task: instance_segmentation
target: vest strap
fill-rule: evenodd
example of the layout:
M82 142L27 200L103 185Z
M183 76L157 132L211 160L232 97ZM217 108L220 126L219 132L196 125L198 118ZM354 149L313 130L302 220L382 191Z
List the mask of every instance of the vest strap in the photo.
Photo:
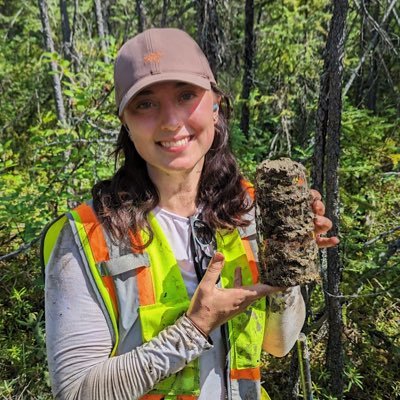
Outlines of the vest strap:
M92 207L84 203L73 210L70 213L75 222L77 232L91 272L110 318L115 337L115 341L111 355L112 357L115 353L119 343L118 326L118 305L114 283L111 276L101 276L98 268L98 264L109 259L109 253L103 230Z
M96 263L98 263L102 261L106 261L110 259L108 248L102 229L101 225L96 216L92 207L84 203L77 207L74 211L79 214L80 220L85 230L87 239L88 241Z
M142 267L137 270L136 276L138 292L139 302L140 305L143 306L155 304L155 298L154 293L153 282L150 268L146 267Z
M250 183L250 182L243 179L242 179L241 183L244 188L246 189L247 193L251 199L252 200L254 201L255 197L255 190L254 185Z
M142 306L151 305L155 303L155 298L153 281L148 254L143 251L138 251L137 248L143 246L143 240L141 235L130 232L130 236L132 247L132 252L137 254L141 254L146 257L149 263L149 267L143 267L138 269L136 275L138 293L139 303Z

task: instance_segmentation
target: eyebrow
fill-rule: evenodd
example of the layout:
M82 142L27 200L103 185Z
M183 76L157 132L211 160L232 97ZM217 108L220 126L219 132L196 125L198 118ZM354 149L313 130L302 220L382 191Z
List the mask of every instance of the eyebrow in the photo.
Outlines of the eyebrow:
M137 94L134 96L146 96L154 94L154 91L150 89L146 89L141 91ZM183 86L187 86L191 85L190 83L182 82L178 82L175 84L175 88L178 88Z

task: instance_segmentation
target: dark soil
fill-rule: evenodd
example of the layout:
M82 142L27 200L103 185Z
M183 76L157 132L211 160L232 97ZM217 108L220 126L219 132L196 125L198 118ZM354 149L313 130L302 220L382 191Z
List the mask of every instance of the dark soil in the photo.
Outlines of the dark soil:
M320 280L319 272L317 264L318 256L318 248L313 236L314 226L313 221L314 215L311 208L311 197L306 178L306 170L302 165L287 158L283 158L276 160L267 160L258 165L256 177L256 190L257 218L259 249L259 261L261 281L274 286L293 286Z

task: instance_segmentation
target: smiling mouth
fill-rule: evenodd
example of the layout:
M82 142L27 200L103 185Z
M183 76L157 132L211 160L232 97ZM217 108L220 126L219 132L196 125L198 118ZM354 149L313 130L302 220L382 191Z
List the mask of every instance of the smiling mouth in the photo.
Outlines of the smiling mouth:
M156 142L160 145L165 148L180 147L184 146L190 141L192 137L190 136L180 139L176 141L162 141Z

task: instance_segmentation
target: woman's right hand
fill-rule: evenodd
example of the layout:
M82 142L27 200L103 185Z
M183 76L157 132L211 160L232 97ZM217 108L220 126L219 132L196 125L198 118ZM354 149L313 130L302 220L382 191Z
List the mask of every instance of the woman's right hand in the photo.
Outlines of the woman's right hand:
M236 315L242 312L253 302L258 299L279 291L283 291L287 288L281 287L274 287L259 283L249 286L242 286L241 270L238 267L235 272L235 277L234 288L225 289L217 287L216 284L221 273L224 263L224 258L223 254L216 252L209 264L206 273L199 284L193 296L188 310L186 315L204 334L208 336L212 330L225 323Z

